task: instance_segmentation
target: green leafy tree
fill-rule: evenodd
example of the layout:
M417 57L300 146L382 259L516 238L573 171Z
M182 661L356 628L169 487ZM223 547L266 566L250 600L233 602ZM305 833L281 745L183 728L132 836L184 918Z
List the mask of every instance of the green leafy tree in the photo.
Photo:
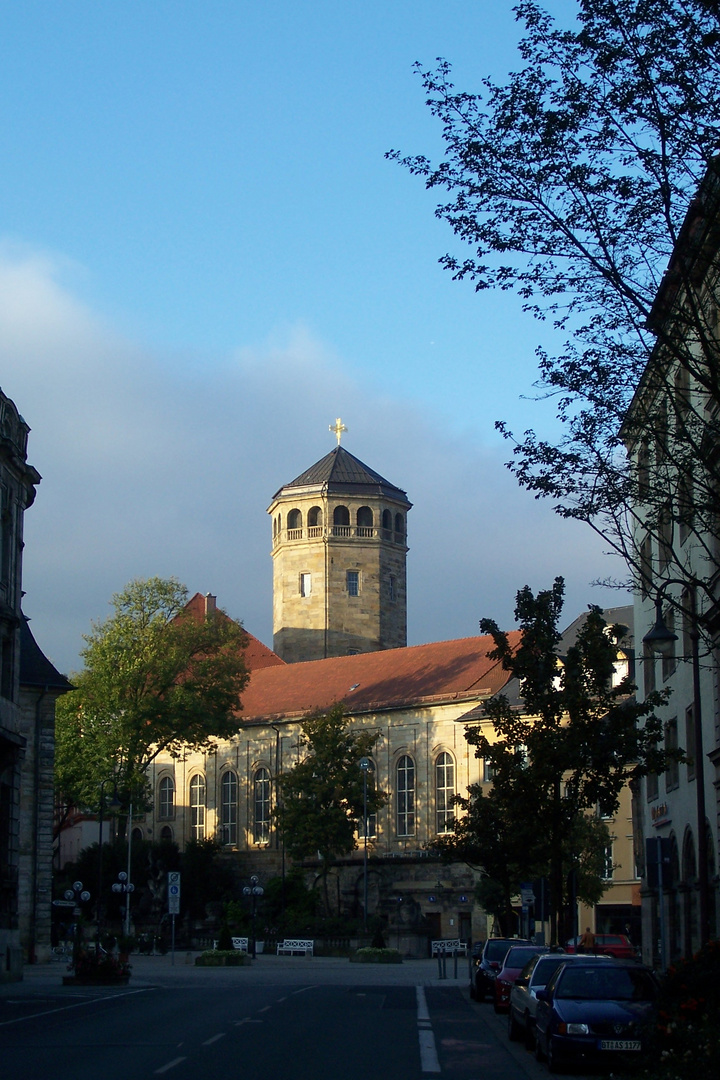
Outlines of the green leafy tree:
M705 288L718 274L717 220L720 215L720 20L717 0L578 0L576 25L560 28L535 0L521 0L514 10L524 29L518 69L500 84L485 79L478 93L456 90L448 61L420 73L428 106L441 125L444 149L441 160L389 153L443 197L435 211L470 251L443 255L440 261L457 279L472 282L477 290L513 290L529 314L556 326L558 346L553 354L539 348L538 397L555 401L559 436L551 439L497 425L515 447L510 466L520 484L539 497L549 497L560 515L589 522L627 563L636 582L647 575L633 507L640 493L644 507L644 529L667 551L667 577L691 581L713 600L711 578L696 583L683 558L678 533L667 535L668 498L678 476L692 476L692 524L712 568L720 485L720 458L715 451L720 433L720 341L716 315L717 297ZM646 438L652 453L661 442L655 465L636 483L624 448L631 444L642 453ZM653 392L628 416L628 408L651 357ZM699 386L701 401L685 392L686 385Z
M598 607L591 607L574 644L562 654L558 621L562 610L564 585L558 577L551 589L534 594L526 587L518 592L515 614L523 634L516 648L492 620L481 620L481 630L492 635L496 647L491 654L518 684L524 707L514 707L507 693L495 696L485 705L485 715L494 730L489 736L486 725L466 728L466 737L478 756L488 762L493 772L492 789L471 802L469 828L483 855L482 867L508 890L517 884L517 871L529 880L544 868L550 877L552 937L557 940L560 918L568 902L567 878L574 871L580 896L590 900L599 886L599 851L606 836L602 826L585 820L585 814L616 815L622 786L649 771L664 772L669 758L683 755L661 749L663 727L653 711L666 697L656 693L638 705L629 678L613 679L617 657L626 628L606 624ZM489 843L481 828L490 827L493 819L502 830L502 841L510 844L512 874L503 877L498 871L500 845L493 861L485 862L484 846Z
M326 875L336 858L356 850L358 825L362 820L364 800L363 773L359 766L360 759L370 755L378 737L377 733L353 731L348 725L342 705L336 705L328 713L312 716L303 722L299 745L305 752L303 758L280 779L281 802L274 812L288 851L293 858L300 860L318 855L322 863L326 911L330 910ZM372 783L367 783L367 815L374 814L387 800L387 796Z
M242 655L247 641L241 626L219 611L200 620L186 610L187 589L175 579L135 580L112 598L114 613L105 621L94 625L82 653L85 669L71 678L76 689L59 701L56 712L56 787L64 804L98 810L101 782L114 779L118 793L138 806L147 798L146 769L160 751L178 755L186 748L199 749L211 745L213 737L228 738L237 732L240 695L248 679Z

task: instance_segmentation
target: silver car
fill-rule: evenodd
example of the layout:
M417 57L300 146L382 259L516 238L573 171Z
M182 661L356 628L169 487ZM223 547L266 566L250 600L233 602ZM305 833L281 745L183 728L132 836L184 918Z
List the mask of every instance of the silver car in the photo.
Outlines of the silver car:
M511 1041L524 1040L526 1047L532 1050L535 1040L535 1020L537 1005L537 991L544 989L560 965L567 963L595 961L606 963L614 963L614 958L602 955L594 956L559 953L546 953L534 956L528 962L511 989L508 1019L508 1036Z

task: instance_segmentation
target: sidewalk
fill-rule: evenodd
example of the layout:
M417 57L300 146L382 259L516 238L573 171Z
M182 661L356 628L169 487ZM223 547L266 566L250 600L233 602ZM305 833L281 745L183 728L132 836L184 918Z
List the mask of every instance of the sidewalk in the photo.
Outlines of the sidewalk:
M446 978L441 978L437 959L405 959L402 964L367 964L351 963L347 958L259 955L249 967L207 968L194 966L194 959L199 953L175 952L174 962L170 953L164 956L148 956L137 954L131 955L132 975L128 988L98 987L62 987L62 978L67 972L66 963L58 961L40 965L25 965L22 982L0 983L0 999L57 995L79 996L124 992L128 989L145 989L154 986L168 988L231 987L238 984L297 986L320 985L394 985L455 986L465 990L469 982L467 958L458 957L456 979L453 958L446 958Z

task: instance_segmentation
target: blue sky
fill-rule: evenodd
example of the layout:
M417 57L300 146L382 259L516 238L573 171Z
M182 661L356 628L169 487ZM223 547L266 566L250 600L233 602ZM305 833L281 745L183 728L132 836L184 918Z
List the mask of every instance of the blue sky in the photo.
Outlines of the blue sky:
M501 465L507 453L492 428L497 418L550 431L549 410L529 400L541 328L524 318L512 296L476 296L470 285L453 283L436 261L457 243L433 214L435 200L416 179L383 157L389 148L438 156L441 136L411 65L450 58L458 87L475 90L486 73L499 78L516 64L517 29L510 4L465 0L198 2L22 2L0 8L0 383L31 425L30 459L45 478L26 520L25 605L40 644L64 671L76 666L81 633L107 612L107 599L133 576L176 574L194 591L215 591L221 604L269 644L271 637L269 522L264 513L274 491L332 448L328 426L339 414L350 428L345 446L407 491L415 506L409 521L410 643L473 634L484 614L510 625L516 588L548 586L557 572L568 577L568 623L587 602L616 602L619 596L588 587L593 578L622 573L588 531L561 522L519 490ZM570 0L548 6L567 21L576 7Z

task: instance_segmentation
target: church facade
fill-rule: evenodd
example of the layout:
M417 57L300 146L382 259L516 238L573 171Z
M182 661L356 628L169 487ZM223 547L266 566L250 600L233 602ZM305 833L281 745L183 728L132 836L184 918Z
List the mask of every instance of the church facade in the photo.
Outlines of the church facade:
M350 725L376 734L371 782L388 794L388 803L368 821L368 915L382 914L392 938L405 952L424 948L427 936L478 940L492 932L492 922L473 899L478 873L463 864L444 865L431 855L431 842L452 831L454 794L464 795L471 784L491 784L491 777L464 737L467 723L482 723L482 702L505 689L509 676L490 655L495 643L485 636L406 647L406 572L408 500L406 494L339 446L275 494L268 511L272 520L274 652L249 634L245 660L251 675L238 714L238 732L231 741L218 741L210 753L188 753L178 760L161 754L152 765L153 810L134 824L137 838L174 840L182 847L189 841L213 838L263 880L280 873L285 860L272 812L278 795L277 778L298 761L300 726L306 715L343 703ZM358 835L358 849L333 868L331 890L338 910L362 918L364 835ZM215 597L195 594L189 606L201 618L215 611ZM622 860L628 875L633 876L632 839ZM310 881L323 868L309 859L303 864ZM620 843L609 861L617 873Z

